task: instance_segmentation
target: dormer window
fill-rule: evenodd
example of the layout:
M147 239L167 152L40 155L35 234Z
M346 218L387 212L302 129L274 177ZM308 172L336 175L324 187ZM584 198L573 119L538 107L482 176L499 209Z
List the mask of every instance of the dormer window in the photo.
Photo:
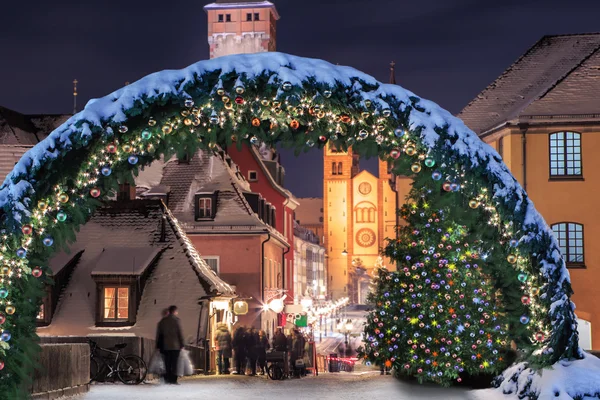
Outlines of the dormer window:
M195 217L196 220L210 220L214 219L216 212L216 208L217 192L212 194L196 194Z

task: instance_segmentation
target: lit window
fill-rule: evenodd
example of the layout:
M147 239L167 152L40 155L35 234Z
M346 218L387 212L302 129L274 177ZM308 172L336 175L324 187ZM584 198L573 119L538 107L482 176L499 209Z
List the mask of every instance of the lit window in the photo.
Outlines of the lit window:
M212 198L202 197L198 199L198 218L211 218L212 216Z
M231 14L226 14L226 22L231 22Z
M583 225L576 223L566 222L552 225L552 229L559 243L560 248L566 263L571 266L584 266L584 250Z
M104 310L103 315L105 320L127 320L129 316L129 288L125 287L104 287Z
M223 14L219 14L218 17L218 22L223 22L224 20L224 16Z
M550 135L550 177L574 176L575 177L582 176L581 147L581 134L573 132L558 132Z
M36 320L40 321L44 321L45 319L45 308L43 303L42 303L39 308L38 313L36 317Z

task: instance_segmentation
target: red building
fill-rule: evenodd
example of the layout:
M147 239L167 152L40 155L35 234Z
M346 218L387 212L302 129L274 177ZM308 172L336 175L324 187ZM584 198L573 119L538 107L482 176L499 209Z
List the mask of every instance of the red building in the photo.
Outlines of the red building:
M274 227L286 240L290 247L282 253L283 281L287 296L284 302L292 304L294 297L294 287L293 283L294 269L294 257L293 253L294 233L293 226L294 212L299 203L292 193L283 188L285 171L279 160L279 156L276 151L265 146L257 147L244 145L241 151L235 146L231 146L228 150L228 154L237 165L240 171L250 184L251 191L259 194L275 208L275 216Z

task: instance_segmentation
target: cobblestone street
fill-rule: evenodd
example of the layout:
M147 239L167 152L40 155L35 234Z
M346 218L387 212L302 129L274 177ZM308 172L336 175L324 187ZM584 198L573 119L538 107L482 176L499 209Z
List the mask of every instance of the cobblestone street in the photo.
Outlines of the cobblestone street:
M433 386L424 386L400 381L390 376L382 376L375 372L353 373L325 374L316 377L311 376L300 379L281 381L272 381L262 377L233 376L217 377L203 377L182 380L178 386L154 384L146 384L138 386L126 386L118 384L94 385L88 394L74 398L73 400L102 400L113 399L136 400L152 400L175 399L179 400L212 399L228 400L235 399L249 400L270 398L275 399L296 400L327 400L332 399L355 400L369 398L375 399L420 400L439 398L446 400L477 399L470 390L458 388L444 388Z

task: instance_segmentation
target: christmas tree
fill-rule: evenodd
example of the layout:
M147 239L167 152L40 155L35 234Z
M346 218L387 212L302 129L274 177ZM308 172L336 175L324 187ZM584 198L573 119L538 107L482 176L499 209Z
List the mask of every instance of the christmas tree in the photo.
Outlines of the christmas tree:
M505 367L505 355L508 343L507 330L510 321L505 314L501 295L485 271L489 258L485 257L486 243L468 231L466 226L457 224L446 216L444 210L432 210L425 198L416 195L413 202L402 207L401 215L408 225L400 227L398 238L390 241L384 253L398 266L396 273L380 267L377 272L376 288L369 299L376 307L368 316L365 332L366 345L361 354L366 360L389 368L393 366L399 374L417 377L420 382L431 381L446 385L457 379L459 383L464 375L493 374L500 373Z

